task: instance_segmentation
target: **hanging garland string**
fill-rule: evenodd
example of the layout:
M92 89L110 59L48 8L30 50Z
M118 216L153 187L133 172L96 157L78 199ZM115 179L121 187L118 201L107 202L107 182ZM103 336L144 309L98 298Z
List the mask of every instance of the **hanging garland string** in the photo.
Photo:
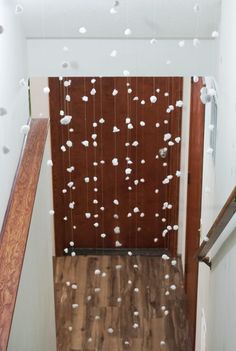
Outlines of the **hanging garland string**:
M84 130L85 140L88 140L88 134L87 117L87 105L85 101L84 106ZM86 177L90 178L89 177L89 173L88 160L88 151L86 146L85 151L85 161ZM86 182L86 208L88 214L89 212L89 184L90 183ZM84 95L85 97L87 92L86 85L86 79L84 76Z
M101 164L100 165L101 186L101 206L104 207L104 165L103 163ZM102 161L104 161L104 151L103 146L104 148L103 133L103 124L100 124L100 151L101 149L100 157ZM100 119L103 115L103 80L101 76L100 79L99 83L100 89ZM101 222L102 234L107 234L105 233L104 222L104 217L105 219L104 209L101 213ZM105 242L105 237L102 236L102 246L104 252Z

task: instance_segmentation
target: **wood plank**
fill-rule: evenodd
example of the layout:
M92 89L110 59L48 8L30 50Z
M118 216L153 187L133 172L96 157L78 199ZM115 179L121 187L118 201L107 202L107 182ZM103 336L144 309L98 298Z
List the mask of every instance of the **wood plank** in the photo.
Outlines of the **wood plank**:
M0 248L0 350L5 351L7 347L14 310L24 257L30 225L41 165L48 129L48 119L32 119L31 126L27 138L21 161L19 165L9 201L8 208L2 230Z
M144 351L164 350L169 351L191 351L191 345L185 307L186 303L182 274L180 270L180 258L176 267L158 257L138 256L134 257L124 256L104 256L87 256L67 257L66 259L71 261L70 265L60 264L66 260L56 257L55 284L58 298L56 300L58 339L58 351L69 351L73 350L88 351L119 351L123 350ZM67 276L69 267L73 266L77 269L72 269L74 276L70 276L73 281L79 281L79 287L76 293L79 298L80 306L76 312L74 310L72 319L73 331L69 335L68 326L71 322L71 304L74 298L70 288L65 287L65 278L64 285L57 278ZM95 267L107 272L106 277L95 277L94 272ZM164 304L169 311L169 315L165 316L161 308ZM101 287L101 291L95 295L94 290L95 285ZM170 288L170 284L176 284L177 288L174 292ZM123 268L116 270L115 265L120 264ZM116 301L118 296L122 297L121 304ZM112 328L114 333L108 334L108 328ZM139 270L134 269L133 264L138 264ZM170 296L165 296L166 290L170 290ZM138 323L137 329L132 328L134 323ZM169 274L170 279L164 279L165 274ZM88 294L92 296L91 301L87 301ZM167 343L160 347L162 339ZM134 292L135 287L139 287L139 292ZM133 315L135 311L139 312L138 316ZM132 280L132 284L128 284L128 279ZM61 303L60 290L63 298ZM67 290L67 297L63 296ZM97 314L101 318L96 320Z

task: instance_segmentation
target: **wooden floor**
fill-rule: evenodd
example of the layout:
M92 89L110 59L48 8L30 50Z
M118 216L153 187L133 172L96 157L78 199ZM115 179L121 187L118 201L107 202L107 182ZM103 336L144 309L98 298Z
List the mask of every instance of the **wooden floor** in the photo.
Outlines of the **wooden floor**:
M175 266L159 257L137 256L83 256L71 257L56 257L55 266L55 285L56 307L58 351L119 351L123 350L142 351L191 351L188 331L188 327L185 314L185 298L183 289L182 276L179 268L180 262ZM101 274L95 274L95 270L100 270ZM174 291L172 285L177 286ZM73 308L72 304L79 304Z

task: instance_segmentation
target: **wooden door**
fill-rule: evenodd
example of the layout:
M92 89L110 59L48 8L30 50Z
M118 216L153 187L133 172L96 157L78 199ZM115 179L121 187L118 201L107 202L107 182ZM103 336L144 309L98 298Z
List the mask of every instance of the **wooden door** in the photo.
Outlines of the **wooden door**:
M91 83L91 78L65 78L61 81L57 78L50 78L51 139L52 143L53 175L56 245L56 255L62 255L64 250L72 240L78 248L113 248L118 242L124 247L142 248L167 247L171 249L172 253L176 252L177 230L169 230L166 236L161 236L167 226L177 225L178 211L179 178L175 175L180 166L180 142L177 138L181 135L181 108L175 107L176 101L182 99L182 78L120 78L96 78ZM61 125L60 121L62 109L66 115L71 115L72 119L69 125ZM159 150L166 147L168 149L166 158L160 158ZM163 202L168 202L173 208L163 209ZM168 175L172 178L167 185L162 183ZM151 103L150 98L154 94L157 98L157 103ZM171 138L164 142L164 136L167 132L171 134ZM174 110L168 113L167 109L169 105L174 105ZM85 141L89 142L88 148L81 143ZM71 84L65 87L67 80L71 80ZM68 182L73 182L73 187L68 187ZM88 101L83 101L83 96L88 97ZM66 151L61 151L62 144ZM116 96L114 90L118 91ZM100 235L105 233L106 237Z

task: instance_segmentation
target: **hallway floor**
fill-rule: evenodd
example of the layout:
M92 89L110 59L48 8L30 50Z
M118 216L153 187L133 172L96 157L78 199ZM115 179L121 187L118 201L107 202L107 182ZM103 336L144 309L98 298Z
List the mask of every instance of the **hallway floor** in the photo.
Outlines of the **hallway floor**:
M191 351L188 333L188 325L185 313L185 297L183 287L182 276L179 260L176 265L172 265L170 260L164 260L160 257L140 256L102 256L92 256L60 257L55 259L55 286L56 306L58 351L120 351L124 350L141 351Z

